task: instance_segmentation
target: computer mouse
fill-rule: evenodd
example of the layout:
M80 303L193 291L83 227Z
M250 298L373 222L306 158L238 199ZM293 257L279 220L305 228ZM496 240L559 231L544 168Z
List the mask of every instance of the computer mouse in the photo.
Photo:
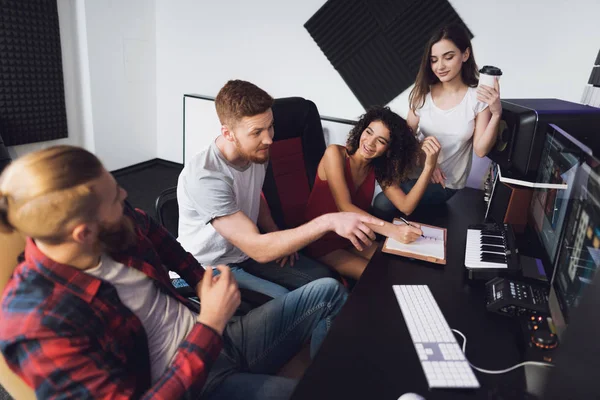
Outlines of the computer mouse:
M420 395L415 393L410 392L402 395L397 399L400 400L425 400L425 398Z

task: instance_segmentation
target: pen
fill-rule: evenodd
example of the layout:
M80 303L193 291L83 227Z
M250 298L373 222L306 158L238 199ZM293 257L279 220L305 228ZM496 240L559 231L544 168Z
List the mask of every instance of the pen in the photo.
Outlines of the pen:
M403 221L403 222L409 226L415 227L407 221L407 220L402 217L399 218ZM421 233L421 237L424 237L423 233L422 235Z

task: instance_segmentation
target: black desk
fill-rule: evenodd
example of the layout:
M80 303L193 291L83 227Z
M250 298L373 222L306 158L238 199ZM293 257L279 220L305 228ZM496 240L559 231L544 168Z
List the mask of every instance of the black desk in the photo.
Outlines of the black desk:
M487 369L503 369L522 361L517 339L517 326L514 320L487 312L485 306L483 283L475 285L465 277L464 258L467 225L481 222L484 214L483 192L472 189L464 189L459 192L445 205L415 213L410 220L448 228L447 265L441 266L377 252L374 256L332 327L317 356L296 389L292 399L394 399L406 392L415 392L428 399L492 399L496 398L513 399L522 398L525 385L523 368L501 375L489 375L475 372L482 388L476 390L437 389L429 391L426 380L392 289L392 284L428 284L451 328L457 329L467 336L467 356L474 365Z

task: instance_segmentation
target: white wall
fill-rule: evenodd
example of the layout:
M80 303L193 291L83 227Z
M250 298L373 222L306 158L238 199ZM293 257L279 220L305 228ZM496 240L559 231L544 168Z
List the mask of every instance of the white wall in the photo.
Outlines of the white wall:
M209 146L214 139L220 134L221 125L215 111L214 102L207 100L186 96L184 99L184 105L186 113L184 121L185 135L185 147L184 162L188 161L201 150Z
M155 0L98 0L85 2L86 18L95 148L96 153L110 171L151 159L156 157L156 51Z
M189 0L58 0L69 139L14 147L9 150L13 157L56 143L81 145L96 152L109 169L116 169L156 157L181 162L183 157L182 126L183 93L215 94L229 78L249 79L277 97L298 95L314 100L322 114L354 120L364 111L345 83L323 55L303 26L326 0L281 1L275 0L224 0L220 2ZM558 0L521 2L516 0L473 2L469 0L449 0L476 36L473 42L479 65L494 64L504 69L501 92L503 97L556 97L574 101L579 100L598 49L599 28L595 20L600 11L600 1L585 2L585 7ZM402 115L406 115L408 90L389 104Z
M449 0L457 12L469 27L475 36L472 42L477 63L480 67L484 65L494 65L500 67L504 73L501 79L501 98L557 98L574 102L580 102L584 88L591 72L592 66L600 48L600 25L597 20L600 13L600 1L531 0L527 1L513 0L498 0L479 2L468 0ZM408 108L408 99L409 89L389 104L393 107L398 108L399 112Z
M65 95L65 103L67 115L68 138L63 139L8 147L9 152L12 158L16 158L26 153L59 144L68 144L82 146L89 150L94 152L93 131L91 109L91 98L89 92L89 79L87 57L87 43L85 39L86 33L84 3L77 0L60 0L58 3L59 25L61 40L62 64L64 77Z
M57 144L70 144L84 147L97 155L108 170L114 170L151 159L156 158L156 52L155 5L154 0L99 0L95 1L71 0L58 0L58 5L68 129L70 137L63 139L11 147L8 152L15 158L29 152Z
M220 133L221 125L215 111L214 102L209 100L201 99L190 96L184 97L185 107L185 117L183 122L185 131L185 148L184 161L186 162L201 150L209 146ZM348 133L352 125L345 124L322 120L322 123L326 145L333 144L345 144Z
M339 75L324 56L305 29L303 25L325 1L319 0L286 1L268 0L247 1L239 0L226 0L218 2L186 0L156 0L157 63L157 101L158 156L169 160L182 162L182 97L184 93L197 93L215 96L227 80L237 78L249 80L263 88L276 97L300 95L314 100L321 112L332 116L356 116L361 110L360 105Z
M313 100L323 115L354 119L364 110L302 26L326 0L281 1L277 0L224 0L220 2L185 0L156 0L157 92L157 152L159 157L178 162L182 161L182 97L184 93L196 93L214 96L227 79L238 78L252 81L276 97L299 95ZM473 42L477 63L498 65L503 71L501 94L504 98L517 97L554 97L579 102L600 44L597 17L600 13L600 1L586 1L575 7L573 2L554 0L541 1L499 0L476 2L469 0L449 0L476 36ZM389 104L402 115L406 115L408 90Z

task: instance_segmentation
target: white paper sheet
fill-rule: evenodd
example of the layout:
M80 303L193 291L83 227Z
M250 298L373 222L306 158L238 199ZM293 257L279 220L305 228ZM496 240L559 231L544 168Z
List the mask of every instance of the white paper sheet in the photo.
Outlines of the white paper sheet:
M425 237L418 238L415 242L408 244L401 243L388 237L386 244L386 248L392 250L405 252L423 256L434 257L441 260L445 259L444 229L436 228L425 226L421 226L421 229ZM405 224L401 221L395 219L394 224L398 225Z

